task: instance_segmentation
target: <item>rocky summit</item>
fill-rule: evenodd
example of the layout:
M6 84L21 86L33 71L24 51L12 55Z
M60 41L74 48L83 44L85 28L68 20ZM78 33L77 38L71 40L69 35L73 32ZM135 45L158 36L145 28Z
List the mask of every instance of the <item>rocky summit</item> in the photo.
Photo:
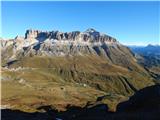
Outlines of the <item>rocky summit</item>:
M127 60L131 59L135 61L135 60L132 54L128 48L119 43L116 39L105 34L103 34L91 28L89 29L88 29L84 32L75 31L73 32L67 32L65 33L57 31L45 32L37 30L27 30L24 37L17 36L15 39L5 40L1 40L2 56L3 60L6 62L14 60L18 58L23 55L24 56L36 56L34 55L43 56L60 56L85 55L90 54L88 55L93 55L102 56L111 61L118 64L121 63L117 61L120 61ZM8 52L3 52L3 51L7 51ZM111 53L114 52L114 54ZM124 58L127 57L127 59Z
M134 54L129 48L123 45L114 38L108 35L99 32L91 28L83 32L77 31L69 32L49 31L27 30L24 37L18 36L13 39L5 40L1 40L2 73L2 106L9 109L16 109L27 112L32 112L39 111L40 113L39 107L48 105L59 111L66 111L68 106L73 106L89 108L93 108L98 105L103 104L107 105L109 111L116 111L117 104L128 99L132 95L139 90L148 86L154 85L156 84L153 78L144 67L139 64Z
M96 31L97 30L92 29L88 29L84 32L77 31L69 32L65 32L65 33L57 31L53 31L47 32L36 30L27 30L24 37L17 36L16 38L8 41L2 41L1 43L2 49L7 47L11 45L11 43L13 47L16 52L17 50L25 53L25 54L30 53L30 54L53 55L64 55L73 54L88 53L95 53L100 54L100 49L105 52L104 49L106 45L113 45L111 46L117 45L119 44L115 38L109 36ZM101 48L96 48L99 47Z
M116 42L116 39L104 34L102 34L99 32L91 28L89 29L88 29L84 32L77 31L69 32L65 32L65 33L57 31L51 31L47 32L46 30L46 32L37 30L27 30L25 34L25 39L38 39L39 41L43 41L47 39L52 39L60 41L72 41L89 42Z

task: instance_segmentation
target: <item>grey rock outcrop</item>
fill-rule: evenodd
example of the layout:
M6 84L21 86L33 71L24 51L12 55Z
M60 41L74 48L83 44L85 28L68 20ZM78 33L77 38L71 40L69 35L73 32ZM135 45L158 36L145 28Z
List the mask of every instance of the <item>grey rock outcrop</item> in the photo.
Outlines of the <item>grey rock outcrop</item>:
M85 32L75 31L71 32L67 32L63 33L64 32L55 31L45 32L37 30L27 30L25 35L25 39L38 39L39 41L43 41L47 39L63 40L74 41L79 41L79 40L87 42L87 41L90 42L116 42L118 41L114 38L105 34L102 34L91 28L89 30L88 28Z

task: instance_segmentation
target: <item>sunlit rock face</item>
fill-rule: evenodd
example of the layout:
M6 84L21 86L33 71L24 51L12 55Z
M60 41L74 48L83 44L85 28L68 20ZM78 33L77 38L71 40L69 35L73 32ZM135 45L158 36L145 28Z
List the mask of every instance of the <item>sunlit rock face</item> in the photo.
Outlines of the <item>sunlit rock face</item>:
M25 37L22 37L18 36L14 39L6 40L1 40L1 44L2 50L2 56L7 56L6 59L17 59L17 57L24 56L71 56L78 55L82 56L87 55L91 55L102 56L106 58L106 59L115 63L121 63L125 60L135 60L129 49L121 44L114 38L105 34L99 32L91 28L90 28L83 32L78 31L68 32L50 31L30 30L26 30ZM7 54L9 50L10 54Z
M69 32L49 31L31 30L26 30L25 37L17 36L16 35L15 39L7 40L1 40L1 44L2 48L3 49L9 46L13 46L14 50L20 50L25 52L24 49L31 49L27 51L28 52L37 52L42 54L43 53L57 55L64 55L69 54L73 51L74 54L81 53L81 52L86 53L95 53L98 51L100 52L97 47L98 46L102 47L102 48L106 45L112 45L114 46L119 44L117 40L116 39L105 34L103 34L91 28L83 32L77 31Z
M27 30L25 34L25 39L39 39L37 40L42 41L48 39L52 39L62 41L66 40L70 41L74 41L89 42L108 42L115 43L117 42L116 39L105 34L103 34L91 28L83 32L78 31L68 32L63 33L65 32L53 31L47 32L36 30Z

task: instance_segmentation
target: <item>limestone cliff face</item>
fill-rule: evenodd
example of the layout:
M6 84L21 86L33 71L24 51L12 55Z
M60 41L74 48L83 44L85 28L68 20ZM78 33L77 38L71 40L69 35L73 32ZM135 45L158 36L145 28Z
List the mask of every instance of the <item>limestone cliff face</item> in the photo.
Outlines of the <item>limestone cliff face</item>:
M115 38L109 36L104 34L102 34L99 32L95 30L90 28L91 29L88 29L84 32L77 31L69 32L65 32L65 33L57 31L53 31L47 32L36 30L27 30L25 34L25 39L37 39L41 41L47 39L63 40L74 41L78 41L82 40L80 41L91 42L117 42Z
M17 57L24 56L71 56L78 55L82 56L87 55L93 55L105 57L107 60L115 64L121 65L125 65L129 66L131 62L129 61L135 61L135 59L133 55L129 49L121 44L114 38L105 34L103 34L91 28L83 32L77 31L69 32L49 31L29 30L26 31L25 36L24 38L19 36L18 35L15 39L7 40L1 40L2 54L2 56L6 56L7 60L12 58L13 59L17 59Z
M2 50L4 50L9 47L13 47L13 50L17 52L21 51L25 55L31 54L34 55L49 55L53 56L58 55L62 55L89 54L105 55L105 52L107 48L107 46L115 46L120 45L116 39L112 37L105 34L103 34L91 28L83 32L78 31L68 32L50 31L30 30L26 30L25 37L17 36L16 35L15 39L7 40L1 40L1 44Z

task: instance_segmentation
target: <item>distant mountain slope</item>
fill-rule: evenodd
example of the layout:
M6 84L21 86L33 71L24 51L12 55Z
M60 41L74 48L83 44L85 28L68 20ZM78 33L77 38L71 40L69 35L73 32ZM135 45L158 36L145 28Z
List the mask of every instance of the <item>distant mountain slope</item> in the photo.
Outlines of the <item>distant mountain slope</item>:
M151 72L152 76L158 80L160 80L160 46L158 45L149 45L145 47L141 47L131 46L130 47L135 54L138 61L138 62Z
M158 56L159 55L160 57L160 46L158 45L149 45L147 46L129 46L134 52L139 54L146 55L157 55Z

